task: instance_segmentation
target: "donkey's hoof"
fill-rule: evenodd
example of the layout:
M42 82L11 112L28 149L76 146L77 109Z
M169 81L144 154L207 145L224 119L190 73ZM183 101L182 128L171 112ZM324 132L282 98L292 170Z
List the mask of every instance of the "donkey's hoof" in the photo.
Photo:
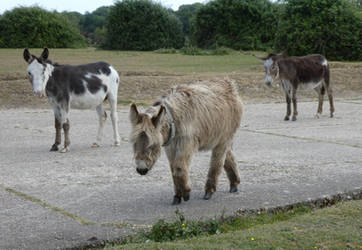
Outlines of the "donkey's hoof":
M173 205L177 205L181 203L181 197L175 196L174 197L172 204Z
M188 201L190 198L190 193L188 193L184 195L183 196L184 201Z
M93 148L97 148L101 146L97 143L94 143L90 146Z
M330 118L333 118L334 116L332 112L330 115Z
M319 119L320 118L320 114L318 112L314 117L317 119Z
M296 116L293 116L292 119L292 121L296 121L297 120Z
M65 153L69 151L70 150L66 147L64 148L61 150L60 149L60 153Z
M58 146L55 144L53 144L50 150L51 151L58 151Z
M212 197L212 193L208 192L205 192L205 194L203 198L204 200L208 200Z
M236 186L234 187L230 187L230 191L228 192L233 193L234 193L238 191L237 187Z
M114 145L115 147L119 147L120 146L120 142L115 142Z
M284 121L288 121L289 120L289 116L285 116Z

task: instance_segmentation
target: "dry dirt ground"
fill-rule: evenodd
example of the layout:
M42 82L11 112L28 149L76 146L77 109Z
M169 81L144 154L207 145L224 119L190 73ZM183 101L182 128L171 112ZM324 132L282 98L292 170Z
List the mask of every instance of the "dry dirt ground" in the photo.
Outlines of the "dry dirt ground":
M150 104L168 90L171 86L200 80L220 78L228 77L236 81L239 86L240 93L245 103L276 102L284 102L284 96L277 84L270 88L263 84L265 75L262 65L251 68L244 72L239 72L212 74L177 74L161 72L125 71L118 70L121 79L118 99L120 104L127 104L133 101L140 103ZM24 73L0 73L0 109L17 108L23 107L28 108L50 108L46 99L38 99L33 96L30 84L27 79L24 65ZM362 63L351 63L331 62L331 81L335 98L352 99L360 98L362 95ZM306 90L302 90L298 92L298 99L301 101L316 100L317 96L314 91Z

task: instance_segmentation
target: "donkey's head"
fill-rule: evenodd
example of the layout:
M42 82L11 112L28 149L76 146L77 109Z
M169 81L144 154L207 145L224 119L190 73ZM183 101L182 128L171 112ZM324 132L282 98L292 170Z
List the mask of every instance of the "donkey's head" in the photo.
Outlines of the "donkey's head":
M28 63L27 71L29 80L32 86L34 93L40 97L44 96L45 94L45 90L47 82L52 72L53 68L52 64L51 66L49 59L48 61L49 52L47 48L45 48L42 53L40 57L37 57L33 55L31 55L28 49L25 49L23 53L24 60Z
M272 53L265 57L258 56L254 56L264 61L264 66L266 74L265 83L266 85L271 86L272 83L277 79L279 75L279 71L278 60L286 56L284 53L278 54L272 54Z
M160 156L161 152L161 147L163 142L163 138L161 132L161 122L165 113L165 108L161 105L159 110L157 114L139 113L135 104L133 103L130 108L130 112L129 116L132 126L131 142L133 145L134 155L135 157L136 169L139 174L144 175L151 169L157 160Z

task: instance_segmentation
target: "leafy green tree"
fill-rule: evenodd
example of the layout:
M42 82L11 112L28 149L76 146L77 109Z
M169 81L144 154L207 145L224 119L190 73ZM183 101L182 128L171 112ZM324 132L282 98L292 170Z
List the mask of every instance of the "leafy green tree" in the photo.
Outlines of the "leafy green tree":
M278 29L275 40L275 48L280 51L283 50L292 55L302 55L314 53L320 53L333 60L362 60L362 24L361 19L357 17L357 13L352 4L358 4L358 1L334 0L287 0L282 3L282 7Z
M181 5L175 14L176 14L182 23L183 25L183 31L186 36L190 35L192 29L191 25L192 26L198 10L203 6L201 3L193 3L195 4L185 5Z
M121 2L116 2L114 6L111 7L110 12L107 18L107 22L106 26L107 30L107 39L104 47L110 49L133 50L153 50L161 48L179 48L183 46L184 38L182 30L182 25L178 18L170 11L160 5L149 0L125 0Z
M198 46L203 47L224 46L236 49L242 49L246 50L255 49L266 49L272 46L277 20L277 5L267 0L214 0L201 7L197 13L196 18L194 35Z
M93 44L99 45L100 40L99 37L95 38L98 34L99 36L99 31L104 29L106 23L106 19L109 13L110 9L110 7L104 6L100 7L91 13L87 13L83 15L79 23L80 28L81 32L85 37L90 39ZM96 35L96 31L97 29L97 35Z
M84 39L77 30L70 22L67 18L60 14L55 12L50 12L38 7L29 7L31 8L20 7L4 13L0 18L0 47L6 48L41 47L64 48L73 48L85 46Z

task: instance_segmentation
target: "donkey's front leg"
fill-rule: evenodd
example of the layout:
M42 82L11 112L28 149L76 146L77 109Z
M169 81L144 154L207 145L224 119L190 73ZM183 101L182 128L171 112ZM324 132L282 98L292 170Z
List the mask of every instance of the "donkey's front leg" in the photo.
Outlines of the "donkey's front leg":
M211 165L209 169L207 180L205 187L205 192L204 199L206 200L210 199L212 195L216 190L217 183L218 181L218 177L225 162L226 153L227 147L226 145L218 145L213 149L211 159Z
M285 94L286 96L286 100L287 108L286 115L284 119L286 121L288 121L291 114L291 100L290 95L287 91Z
M189 165L191 161L191 154L182 154L182 157L175 157L170 163L171 170L174 184L174 189L175 193L172 205L176 205L181 203L181 198L185 199L184 200L184 201L188 201L190 197L190 193L191 189L188 183L189 177Z
M55 142L52 146L50 150L51 151L58 151L58 145L62 144L61 143L61 123L55 116L55 132L56 130Z
M296 96L297 88L294 86L292 90L292 96L293 108L293 112L292 121L296 121L298 119L296 118L298 114L297 107L297 100Z
M59 152L64 153L65 153L69 151L69 150L68 146L70 145L69 132L70 126L69 119L67 119L67 120L64 124L63 122L64 138L64 148Z

